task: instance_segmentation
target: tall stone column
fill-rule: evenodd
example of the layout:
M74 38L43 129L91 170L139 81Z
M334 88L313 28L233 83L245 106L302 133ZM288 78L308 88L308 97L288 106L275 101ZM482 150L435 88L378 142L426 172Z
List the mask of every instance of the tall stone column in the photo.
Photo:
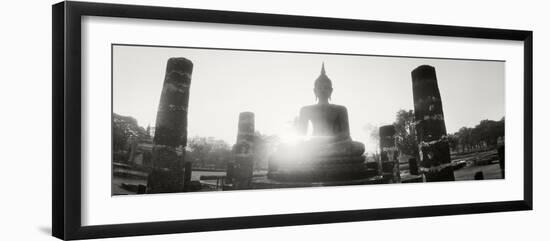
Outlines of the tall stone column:
M505 147L503 144L502 146L498 146L498 150L497 148L499 160L499 164L501 171L502 177L504 180L505 176Z
M185 161L184 164L183 183L183 190L187 192L188 190L189 192L191 188L190 183L191 185L192 169L192 162L189 161Z
M127 161L127 163L134 163L135 156L137 151L137 144L138 144L136 139L132 138L130 138L129 143L130 146L129 157Z
M185 58L170 58L167 63L166 72L157 114L155 132L153 142L154 144L152 154L153 170L148 179L147 193L158 193L179 192L183 191L183 163L185 155L185 147L187 143L187 111L189 99L189 90L193 66L192 62Z
M253 173L253 165L255 132L255 122L254 113L250 112L242 112L239 116L237 141L233 148L234 160L233 168L232 172L234 189L246 189L250 187Z
M415 119L416 135L420 153L420 166L426 168L437 167L443 164L450 163L450 151L442 107L442 103L437 81L435 68L428 65L422 65L411 71L412 79ZM427 182L444 181L455 181L453 168L444 168L437 171L425 173Z
M380 143L380 153L382 173L384 177L389 179L393 183L398 183L401 181L400 176L398 153L395 141L395 137L396 131L394 125L387 125L379 127Z

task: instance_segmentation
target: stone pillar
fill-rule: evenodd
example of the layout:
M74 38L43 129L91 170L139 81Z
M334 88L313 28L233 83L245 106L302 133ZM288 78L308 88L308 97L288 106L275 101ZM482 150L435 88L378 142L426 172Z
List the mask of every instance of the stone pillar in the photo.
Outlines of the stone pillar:
M399 164L397 148L395 142L395 137L396 131L394 125L388 125L379 127L380 142L381 156L380 154L381 162L382 172L385 177L389 178L392 183L398 183L401 181L400 178Z
M502 177L504 180L505 176L505 149L504 144L503 146L499 146L498 149L499 164L501 171Z
M498 137L497 142L497 148L499 161L499 165L501 170L502 177L504 180L505 176L505 141L504 136L500 136L502 137Z
M142 184L138 184L137 189L137 194L145 194L146 192L146 186Z
M134 161L137 149L137 140L134 138L130 138L129 143L130 141L130 147L129 156L127 162L131 164L135 162Z
M409 158L409 170L411 175L419 175L418 165L417 160L416 158Z
M476 172L474 176L474 180L484 180L484 175L482 171L477 171L479 172Z
M185 147L187 143L187 111L189 99L189 90L191 79L193 65L190 60L183 58L170 58L167 63L166 72L158 109L153 143L154 143L152 154L153 170L148 179L147 193L160 193L179 192L183 191L183 162L185 155Z
M192 162L188 161L185 161L184 164L184 177L183 175L184 181L184 191L190 191L191 178L192 174Z
M234 176L234 163L228 163L227 165L226 172L226 176L225 183L228 184L232 184L232 183Z
M237 141L233 148L234 161L232 173L233 177L233 185L234 189L246 189L250 187L253 171L253 165L255 130L255 124L254 113L250 112L242 112L239 116Z
M426 168L438 166L443 164L450 163L450 152L443 112L441 99L436 76L435 68L427 65L422 65L411 71L412 79L415 119L416 135L420 153L420 166ZM440 171L431 173L425 173L427 182L442 181L455 181L453 168L445 168Z

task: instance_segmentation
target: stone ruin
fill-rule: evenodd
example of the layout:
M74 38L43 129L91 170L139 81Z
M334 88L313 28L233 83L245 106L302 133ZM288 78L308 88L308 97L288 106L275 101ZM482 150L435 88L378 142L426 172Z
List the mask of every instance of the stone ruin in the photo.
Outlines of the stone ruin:
M420 154L420 166L426 168L447 164L451 163L449 143L447 139L447 133L444 118L441 98L438 86L435 69L434 67L427 65L423 65L418 67L411 72L412 78L414 107L416 136ZM425 173L426 181L430 182L439 181L455 181L453 168L446 168L436 172L429 172Z
M255 139L255 122L254 113L250 112L243 112L239 114L237 139L232 151L234 162L230 163L231 167L231 174L234 189L246 189L250 188L253 174Z
M392 183L397 183L401 182L399 164L398 155L398 151L395 138L396 131L394 125L387 125L379 127L380 143L380 166L384 179L385 179Z
M187 120L189 97L189 90L193 66L192 62L185 58L170 58L167 63L166 72L157 114L152 156L153 169L148 178L147 185L147 193L158 193L181 192L184 186L183 173L185 153L185 148L187 144Z
M167 63L166 72L157 114L152 161L153 169L148 178L147 185L147 193L161 193L185 191L184 183L190 181L191 163L184 163L185 153L185 148L187 144L187 112L193 63L189 60L184 58L170 58ZM420 152L420 167L431 167L450 163L450 151L447 139L441 99L434 67L423 64L412 71L412 79L416 134ZM250 112L242 112L239 116L237 140L233 148L233 162L228 164L226 183L233 185L232 189L250 189L253 176L255 130L254 113ZM380 139L381 159L380 168L385 180L392 183L400 182L398 154L395 141L395 128L391 125L380 127ZM454 181L453 169L444 169L438 172L426 173L426 181ZM366 165L359 168L346 161L344 166L349 166L363 177L366 173ZM348 138L334 143L347 147L352 147L352 140ZM270 174L276 177L279 171L270 167ZM332 171L350 170L338 167L324 170ZM321 77L326 78L325 82L330 83L323 67ZM349 136L349 130L344 129L344 133ZM290 175L284 179L294 179ZM319 181L323 179L310 178ZM346 160L354 158L348 156Z

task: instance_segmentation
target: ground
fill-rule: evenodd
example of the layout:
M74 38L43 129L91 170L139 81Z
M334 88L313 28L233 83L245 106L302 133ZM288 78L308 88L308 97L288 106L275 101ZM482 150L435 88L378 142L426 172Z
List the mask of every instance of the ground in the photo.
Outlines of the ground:
M466 167L461 169L454 172L456 181L469 180L474 180L474 176L476 172L481 171L483 172L483 175L485 180L490 179L500 179L502 178L500 169L499 164L489 164L491 165L474 166Z
M502 179L502 176L498 160L497 154L495 150L488 150L490 151L479 152L452 156L452 162L461 161L466 161L469 165L454 172L455 180L459 181L470 180L474 180L475 174L478 172L482 172L485 180L492 179ZM122 183L133 185L140 185L138 184L146 185L146 177L133 175L128 177L115 176L112 183L112 195L136 194L134 192L127 190L121 187ZM191 180L199 181L202 175L210 176L225 175L225 172L194 171L193 171ZM205 184L216 185L216 180L201 181ZM265 173L256 172L255 176L265 175Z
M453 161L466 161L470 164L465 167L454 172L455 176L455 180L474 180L475 173L482 171L485 180L490 179L501 179L502 177L501 171L500 167L498 163L498 156L496 150L490 150L488 151L480 152L454 156L452 157Z

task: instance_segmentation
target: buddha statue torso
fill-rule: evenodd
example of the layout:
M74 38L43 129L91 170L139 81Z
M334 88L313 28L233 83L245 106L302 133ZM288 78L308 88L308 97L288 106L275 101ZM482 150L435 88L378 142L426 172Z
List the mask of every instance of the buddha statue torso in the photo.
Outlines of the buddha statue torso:
M313 131L308 141L302 143L302 148L316 155L323 156L359 156L363 154L365 148L363 144L358 142L352 141L350 134L347 110L344 106L329 104L318 104L302 107L296 124L299 134L304 135L307 131L308 124L311 123Z
M297 127L299 134L306 134L308 122L311 122L313 129L312 136L327 137L332 137L336 141L347 140L351 139L349 133L349 126L347 113L347 109L343 106L331 104L315 104L317 105L304 106L300 111L300 115L298 119Z

